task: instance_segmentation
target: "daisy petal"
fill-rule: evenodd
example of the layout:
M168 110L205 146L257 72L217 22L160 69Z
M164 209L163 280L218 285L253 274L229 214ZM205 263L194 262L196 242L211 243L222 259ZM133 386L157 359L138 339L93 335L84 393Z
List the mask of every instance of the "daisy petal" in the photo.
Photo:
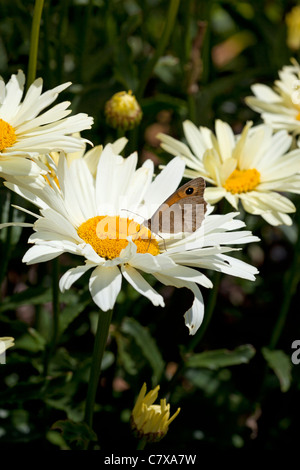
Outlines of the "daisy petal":
M137 270L128 265L123 265L121 268L124 278L132 285L135 290L141 294L149 299L155 306L159 306L163 307L165 306L163 297L157 293L143 277Z
M103 311L109 310L113 308L117 297L121 289L122 280L122 276L120 271L117 266L113 267L105 267L99 266L95 268L90 278L89 284L89 288L93 299L97 306Z
M194 295L194 300L192 305L190 309L184 315L185 319L185 323L189 330L189 334L194 335L200 327L203 320L204 312L204 305L202 295L199 289L195 283L181 280L170 277L163 274L155 273L155 277L161 282L166 285L170 285L179 288L186 288L192 291Z
M86 264L84 265L78 266L74 268L69 269L61 278L59 282L59 286L62 293L63 292L69 289L73 284L75 282L86 272L90 269L94 267L94 265L92 264Z

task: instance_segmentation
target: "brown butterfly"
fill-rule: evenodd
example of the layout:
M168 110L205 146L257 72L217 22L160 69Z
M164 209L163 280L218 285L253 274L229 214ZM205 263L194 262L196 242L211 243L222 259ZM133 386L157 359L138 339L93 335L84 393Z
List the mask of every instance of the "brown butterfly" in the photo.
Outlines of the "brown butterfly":
M174 234L174 233L185 232L191 233L195 231L200 227L205 215L207 204L203 197L205 188L205 182L203 178L199 177L186 183L177 190L168 198L164 202L149 219L145 219L142 224L152 232L157 234L158 232Z

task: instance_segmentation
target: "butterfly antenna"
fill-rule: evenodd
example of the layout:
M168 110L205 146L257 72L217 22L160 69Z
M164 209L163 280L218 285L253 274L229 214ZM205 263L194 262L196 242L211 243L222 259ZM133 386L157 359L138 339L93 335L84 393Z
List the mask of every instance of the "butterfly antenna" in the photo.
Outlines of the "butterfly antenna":
M126 211L136 215L139 217L141 217L141 215L132 211L131 211L127 209L119 209L122 211Z

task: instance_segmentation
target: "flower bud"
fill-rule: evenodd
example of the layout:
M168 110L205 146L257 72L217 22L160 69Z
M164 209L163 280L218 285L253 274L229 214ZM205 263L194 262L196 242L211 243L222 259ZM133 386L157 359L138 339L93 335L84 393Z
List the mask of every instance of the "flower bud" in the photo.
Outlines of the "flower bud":
M131 426L136 436L140 439L144 439L148 442L156 442L162 439L166 434L168 430L169 424L173 421L180 411L179 407L170 419L170 405L166 403L166 399L160 399L160 405L153 405L158 395L159 385L153 390L151 390L146 396L146 384L144 383L138 397L131 416Z
M124 130L124 131L133 129L135 127L140 123L142 116L142 111L140 106L136 99L131 90L129 90L128 93L124 91L114 94L110 100L106 102L105 108L105 112L107 123L112 127L118 129Z
M291 11L286 15L287 33L287 44L290 49L294 50L298 50L300 47L300 6L298 5L294 7L293 7Z

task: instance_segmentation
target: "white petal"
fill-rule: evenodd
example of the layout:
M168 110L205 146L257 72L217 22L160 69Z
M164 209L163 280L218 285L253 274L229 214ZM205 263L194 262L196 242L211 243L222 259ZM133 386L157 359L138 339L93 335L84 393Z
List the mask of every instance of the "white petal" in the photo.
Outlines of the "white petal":
M239 199L237 194L231 194L230 192L226 192L226 193L225 197L228 202L237 210L238 210L238 205Z
M62 293L63 292L69 289L73 284L75 282L86 272L90 269L94 267L94 265L92 264L86 264L84 265L75 267L68 270L61 278L59 282L59 286Z
M174 192L177 188L182 178L184 171L185 165L183 161L180 157L175 157L177 158L172 159L159 175L155 179L150 186L147 191L144 198L145 204L152 208L152 213Z
M34 162L28 159L15 157L11 157L3 160L0 156L0 172L8 179L8 175L19 176L37 176L45 172Z
M128 141L128 139L124 137L122 137L118 139L113 143L111 145L112 149L116 155L118 155L122 152L126 145Z
M204 141L201 133L197 127L191 121L187 120L183 122L183 124L184 132L188 142L193 152L198 158L194 158L194 161L198 163L199 159L201 161L204 153L207 148L207 147Z
M120 271L118 267L106 267L98 266L93 272L90 278L89 284L89 288L93 299L97 306L103 311L109 310L113 308L117 297L121 289L122 280L122 276Z
M25 263L29 265L32 264L48 261L55 258L64 252L64 249L60 249L55 247L39 245L34 245L36 246L31 247L25 254L22 260Z
M203 320L204 312L204 305L202 295L199 289L195 283L181 280L170 277L159 273L155 273L154 276L161 282L166 285L170 285L174 286L178 288L186 288L192 291L194 295L194 299L193 303L191 307L185 314L185 323L189 330L189 335L194 335L199 328Z
M29 223L15 222L6 222L8 223L4 223L0 224L0 229L4 229L3 228L16 226L17 227L33 227L33 224Z
M12 122L12 118L17 110L22 97L24 88L25 80L25 76L23 72L19 70L17 75L13 74L10 79L6 86L6 95L2 105L0 109L0 114L2 119L8 122Z
M163 297L154 290L150 285L137 270L128 265L124 265L120 268L122 269L122 273L124 277L133 287L138 292L149 299L155 306L159 306L163 307L165 306Z
M276 226L281 225L286 225L291 226L293 222L291 218L291 217L284 213L278 212L267 212L269 213L265 213L261 214L262 218L267 221L270 225Z
M221 272L234 276L253 281L255 281L255 276L258 272L257 268L254 267L242 261L232 257L226 255L220 254L221 255L216 255L199 260L199 265L206 269L211 269L216 271Z
M142 254L138 253L130 259L130 265L138 269L148 273L152 273L158 271L163 271L170 268L175 267L175 264L172 260L168 255L161 254L161 255L154 256L149 253Z
M106 145L101 155L98 166L96 181L96 200L99 201L99 205L98 210L100 215L104 214L109 215L114 215L119 212L123 205L122 197L125 197L135 170L137 161L137 155L133 154L126 159L116 155L113 151L111 145Z
M211 204L214 204L222 199L226 194L226 189L222 187L207 187L205 190L204 196L205 200Z
M226 123L218 119L217 118L215 127L220 153L223 162L228 159L231 158L235 143L234 135L232 130L230 126Z
M210 280L204 275L200 272L195 269L189 267L178 265L174 267L173 268L161 271L166 276L181 280L186 281L197 283L202 285L207 288L211 288L212 284Z
M162 133L157 133L156 138L161 140L162 142L161 147L167 152L175 156L183 156L187 158L187 160L194 161L195 161L195 157L191 152L188 146L185 144L172 137Z
M281 99L279 95L273 91L270 87L263 84L255 84L251 86L251 89L255 96L259 99L266 102L275 103L281 102Z
M147 216L147 212L145 212L145 205L140 205L144 198L146 192L152 181L154 168L154 163L150 160L146 160L142 166L136 170L132 178L124 200L124 205L120 208L128 211L127 215L130 219L133 215L129 212L134 212L141 217L141 221Z

